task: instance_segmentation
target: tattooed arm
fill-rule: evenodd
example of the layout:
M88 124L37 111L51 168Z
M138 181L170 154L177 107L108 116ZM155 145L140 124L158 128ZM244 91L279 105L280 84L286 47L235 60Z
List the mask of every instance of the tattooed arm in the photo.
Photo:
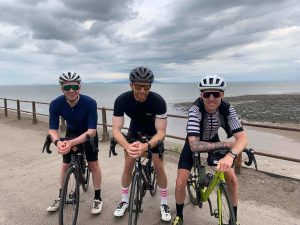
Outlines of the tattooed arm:
M190 147L193 152L208 152L212 150L223 148L231 148L233 144L234 143L228 142L216 142L212 143L204 141L200 141L200 138L195 136L189 136L188 138Z

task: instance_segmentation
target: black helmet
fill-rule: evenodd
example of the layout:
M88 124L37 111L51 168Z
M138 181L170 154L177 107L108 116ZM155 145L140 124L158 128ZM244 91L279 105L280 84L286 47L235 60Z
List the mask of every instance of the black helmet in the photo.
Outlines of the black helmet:
M152 71L146 67L140 66L135 68L130 72L129 77L129 78L132 83L135 82L141 82L152 83L154 80L154 75Z
M59 78L59 82L62 86L64 84L62 83L69 82L76 82L80 83L81 82L81 78L80 78L79 74L78 74L75 72L65 72L67 73L62 73Z

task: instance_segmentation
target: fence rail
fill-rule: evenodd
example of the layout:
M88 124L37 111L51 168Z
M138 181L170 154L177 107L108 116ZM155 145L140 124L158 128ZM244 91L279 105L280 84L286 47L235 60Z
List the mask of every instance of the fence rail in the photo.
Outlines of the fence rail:
M6 118L8 115L8 111L13 111L17 112L17 117L19 121L21 118L21 113L32 114L32 120L33 124L39 123L38 122L37 116L49 117L49 114L38 113L36 110L36 105L50 105L50 103L34 101L23 100L6 98L0 98L0 100L3 100L3 106L0 106L1 109L4 109L4 114ZM107 112L114 110L110 108L102 107L96 109L101 112L102 118L102 122L96 125L102 126L102 141L108 141L109 139L108 127L112 127L112 125L107 123ZM300 132L300 128L295 128L273 125L260 124L256 123L242 122L243 126L255 127L271 129L291 131ZM292 158L279 155L271 154L263 152L255 151L255 154L267 157L273 158L300 163L300 159ZM240 173L242 162L242 158L240 154L237 159L236 168L235 168L237 173ZM21 103L26 103L31 105L32 110L30 111L21 109ZM166 137L175 139L180 140L185 140L185 137L181 137L168 134L167 133ZM168 117L175 118L188 119L187 116L168 114ZM65 131L66 127L65 121L61 117L61 123L60 127L61 131ZM12 108L8 107L7 101L16 102L16 108ZM124 129L128 129L126 126Z

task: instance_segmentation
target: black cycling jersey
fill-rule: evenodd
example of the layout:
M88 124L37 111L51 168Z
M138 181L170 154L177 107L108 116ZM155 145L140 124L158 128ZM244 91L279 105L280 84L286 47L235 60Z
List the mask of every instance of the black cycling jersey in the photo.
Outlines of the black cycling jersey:
M219 108L214 114L210 114L206 112L203 103L201 99L197 99L194 104L190 108L188 116L187 128L187 137L183 149L181 153L180 158L178 165L178 169L186 169L191 170L192 166L193 166L192 151L191 151L188 139L189 136L195 136L200 137L201 142L202 141L219 142L218 130L220 127L224 128L226 132L229 137L233 134L243 131L243 128L239 120L235 110L229 103L222 101L222 102ZM209 153L208 160L208 164L211 165L210 159L214 156L214 161L219 159L225 156L224 155L216 156L216 157Z
M128 134L128 138L134 138L139 139L138 132L142 132L142 135L147 135L151 137L155 135L157 132L155 128L155 118L166 119L167 117L167 109L165 100L158 94L150 91L148 97L144 102L140 102L135 99L132 91L128 91L120 95L115 101L114 106L114 110L113 115L117 117L123 117L124 113L131 119Z

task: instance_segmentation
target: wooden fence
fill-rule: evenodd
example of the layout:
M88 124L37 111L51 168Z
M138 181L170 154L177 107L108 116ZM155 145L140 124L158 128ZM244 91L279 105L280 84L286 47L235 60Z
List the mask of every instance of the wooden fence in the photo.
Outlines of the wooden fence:
M19 99L0 98L3 102L3 104L0 108L4 109L4 114L7 118L9 111L16 111L18 120L22 119L21 118L21 113L32 114L32 120L33 124L39 123L38 122L37 116L42 116L49 117L49 114L38 113L36 109L36 105L49 105L49 103L33 101L17 100ZM108 141L109 139L108 127L112 127L112 125L107 123L107 112L114 110L109 108L103 107L100 108L97 108L98 111L101 111L102 119L101 123L98 123L98 126L102 126L102 136L101 141ZM242 122L243 126L246 126L264 128L282 130L300 132L300 128L295 128L279 126L271 125L260 124L254 123ZM278 155L255 151L255 154L258 155L289 161L300 163L300 159L299 159ZM242 158L241 153L237 159L236 166L235 168L237 173L240 173L242 162ZM21 103L31 104L32 111L22 110L21 107ZM166 137L175 139L180 140L185 140L185 137L176 136L167 134ZM189 117L184 116L168 114L168 117L175 118L187 119ZM63 132L66 128L65 122L62 118L60 128ZM8 107L8 101L12 102L16 102L16 108L12 108ZM125 130L129 128L124 127Z

